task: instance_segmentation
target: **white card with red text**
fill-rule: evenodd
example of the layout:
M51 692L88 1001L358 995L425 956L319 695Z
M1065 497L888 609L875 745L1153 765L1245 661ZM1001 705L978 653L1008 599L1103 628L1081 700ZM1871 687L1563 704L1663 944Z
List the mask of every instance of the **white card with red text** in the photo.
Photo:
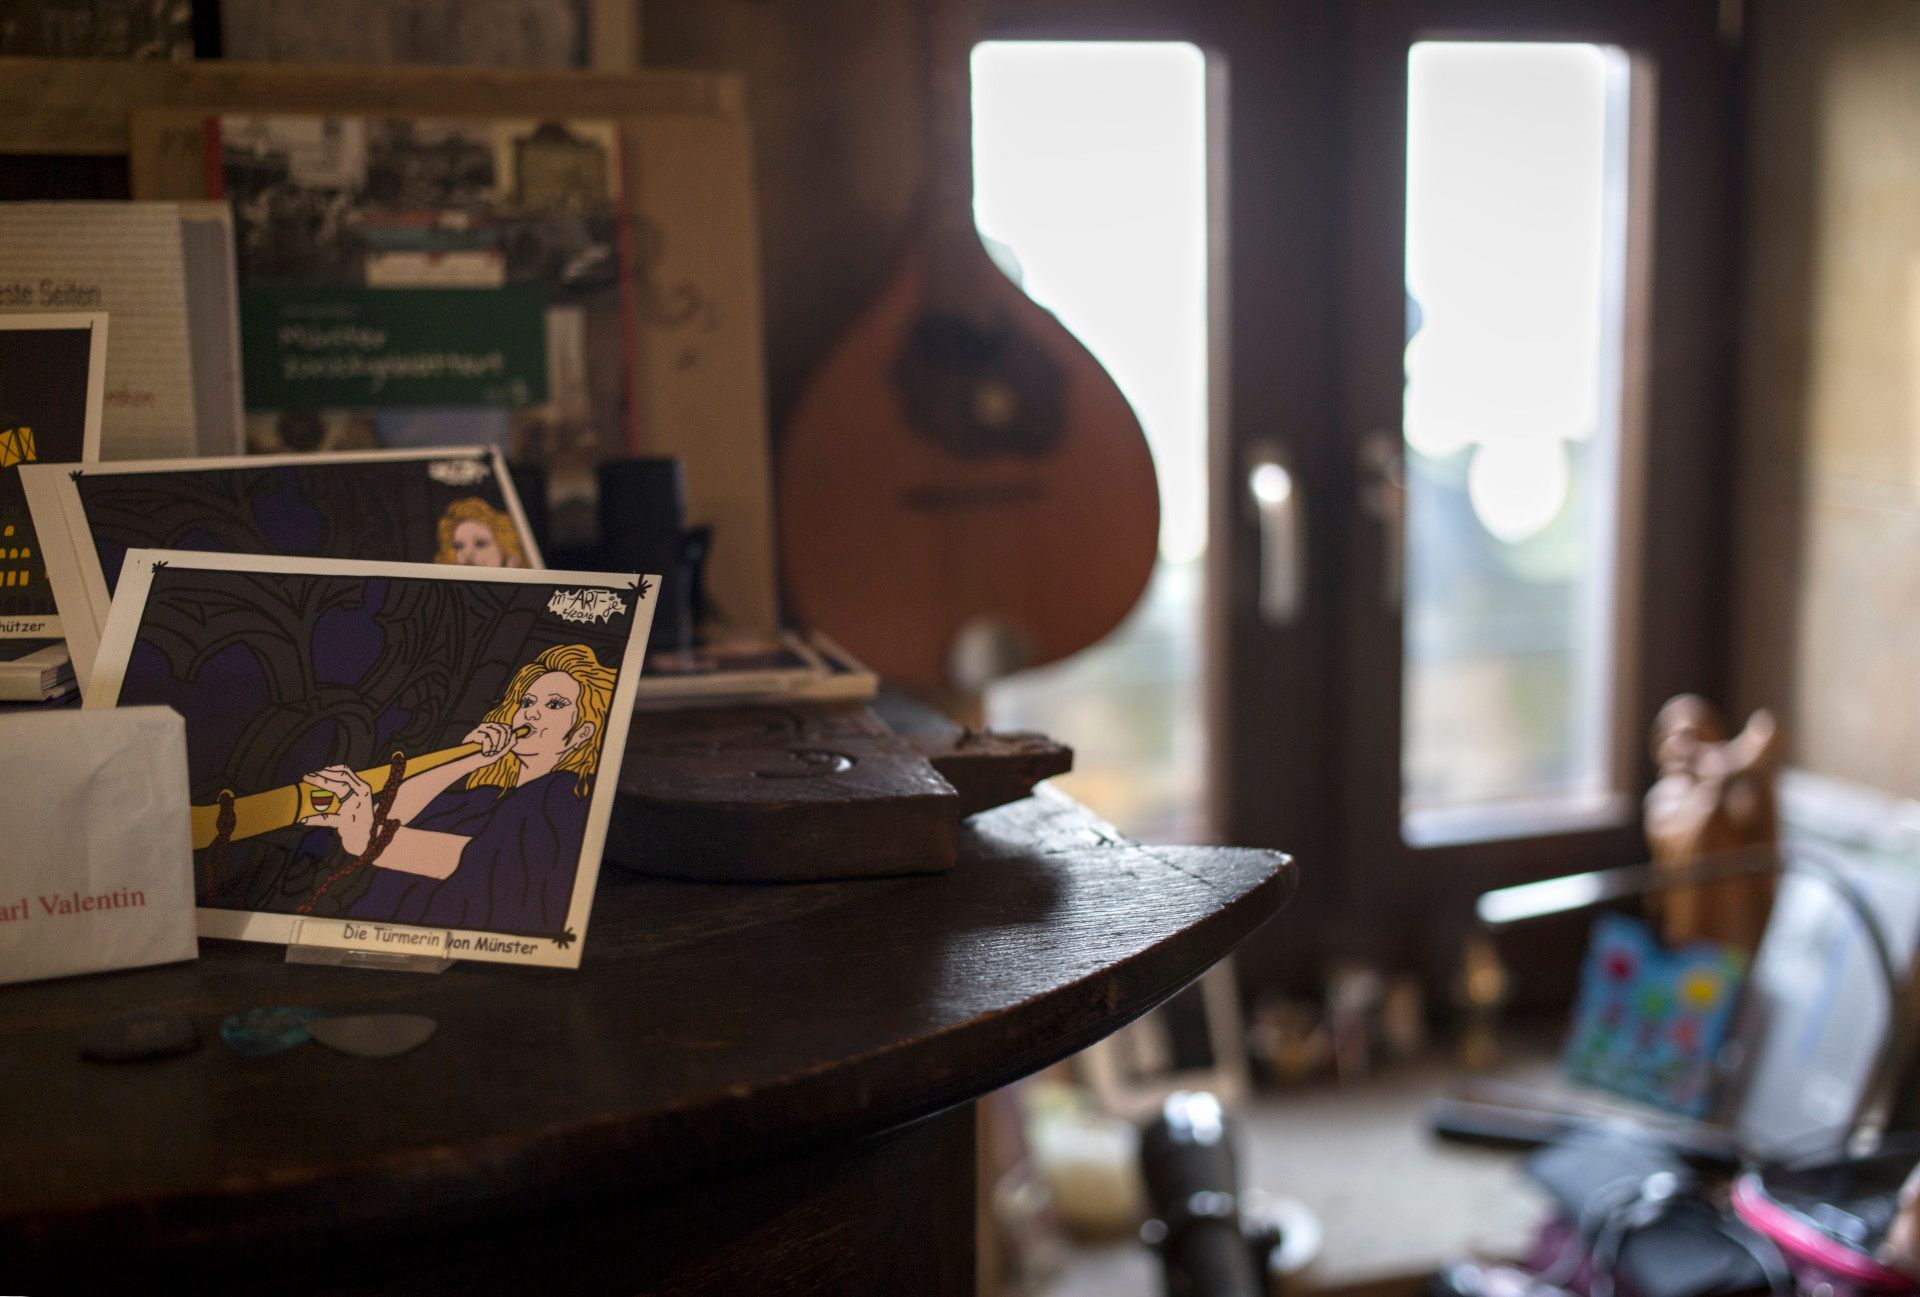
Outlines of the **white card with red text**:
M0 714L0 880L0 984L197 958L185 730L181 715L164 707L134 707L112 711L44 710Z

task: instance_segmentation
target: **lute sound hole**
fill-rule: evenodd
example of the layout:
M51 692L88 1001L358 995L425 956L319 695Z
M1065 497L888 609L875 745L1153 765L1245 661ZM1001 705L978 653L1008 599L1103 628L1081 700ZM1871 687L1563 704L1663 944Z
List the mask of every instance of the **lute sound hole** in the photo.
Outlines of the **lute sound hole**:
M919 316L909 328L893 371L909 426L948 452L965 460L1010 453L1038 459L1057 452L1065 435L1064 377L1054 360L1001 317L987 328L957 313L930 311Z

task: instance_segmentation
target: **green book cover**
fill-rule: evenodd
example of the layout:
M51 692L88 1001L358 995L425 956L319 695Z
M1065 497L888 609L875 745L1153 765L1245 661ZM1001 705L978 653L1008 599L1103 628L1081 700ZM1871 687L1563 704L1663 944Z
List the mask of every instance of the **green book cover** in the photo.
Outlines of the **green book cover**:
M518 460L545 464L556 486L573 477L589 479L596 459L625 452L632 401L631 308L619 129L611 121L306 115L226 115L211 122L218 194L230 200L234 214L248 446L261 452L491 444Z
M508 284L491 288L375 288L317 285L246 287L241 294L242 344L245 390L249 409L315 411L338 407L489 405L515 407L541 404L548 398L544 294L537 284Z

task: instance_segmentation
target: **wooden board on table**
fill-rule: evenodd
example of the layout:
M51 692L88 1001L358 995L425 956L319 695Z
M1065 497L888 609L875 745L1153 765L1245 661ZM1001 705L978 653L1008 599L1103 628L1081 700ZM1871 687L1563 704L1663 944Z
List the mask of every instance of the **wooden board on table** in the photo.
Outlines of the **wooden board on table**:
M1074 750L1041 733L995 731L960 724L898 692L884 689L872 707L886 726L922 754L958 791L962 818L1026 797L1043 781L1071 771Z
M607 843L608 861L649 874L709 881L770 882L937 872L952 866L960 814L958 793L912 745L891 733L866 707L856 704L816 704L638 714L630 731Z
M903 699L889 696L874 710L860 704L814 704L647 713L636 717L629 739L607 845L608 860L640 872L709 881L773 882L937 872L951 865L962 818L1028 796L1039 782L1071 767L1071 751L1037 734L998 735L962 727Z

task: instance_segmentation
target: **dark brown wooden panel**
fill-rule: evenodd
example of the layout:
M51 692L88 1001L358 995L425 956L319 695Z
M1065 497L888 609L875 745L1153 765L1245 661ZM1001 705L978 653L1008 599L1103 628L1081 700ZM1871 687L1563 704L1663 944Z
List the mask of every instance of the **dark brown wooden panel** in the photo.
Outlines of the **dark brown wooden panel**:
M892 733L865 707L856 703L638 713L630 732L607 844L607 858L639 872L698 881L771 882L935 872L952 866L960 808L955 790L914 747Z
M904 1129L743 1173L516 1219L512 1228L438 1229L429 1221L378 1244L291 1246L261 1238L213 1252L171 1256L164 1264L168 1291L248 1291L352 1297L405 1293L413 1297L465 1297L488 1292L566 1293L571 1297L755 1297L910 1293L918 1297L974 1297L974 1109L964 1105ZM142 1257L107 1252L91 1255L75 1270L9 1272L10 1292L147 1287L154 1270Z
M726 78L686 72L605 73L564 70L510 70L431 67L371 67L74 59L0 58L0 154L126 155L135 110L164 107L219 108L224 111L399 113L524 113L560 116L615 117L657 111L730 112L738 108L740 88Z
M193 1266L270 1243L276 1255L294 1257L352 1240L371 1254L433 1231L504 1228L742 1172L880 1133L971 1099L1088 1045L1184 986L1273 915L1291 888L1291 868L1275 852L1135 846L1063 796L1047 792L966 822L955 868L937 876L752 888L604 876L577 973L464 963L436 977L285 964L280 947L208 941L197 963L0 989L0 1267ZM78 1043L99 1022L141 1008L187 1013L211 1039L224 1016L253 1005L429 1013L441 1026L430 1043L396 1060L364 1061L309 1046L269 1059L244 1058L217 1043L168 1062L109 1069L79 1059Z
M961 816L968 816L1026 797L1039 783L1072 770L1073 750L1044 734L984 730L960 724L896 691L883 691L872 707L884 724L921 754L958 792Z

